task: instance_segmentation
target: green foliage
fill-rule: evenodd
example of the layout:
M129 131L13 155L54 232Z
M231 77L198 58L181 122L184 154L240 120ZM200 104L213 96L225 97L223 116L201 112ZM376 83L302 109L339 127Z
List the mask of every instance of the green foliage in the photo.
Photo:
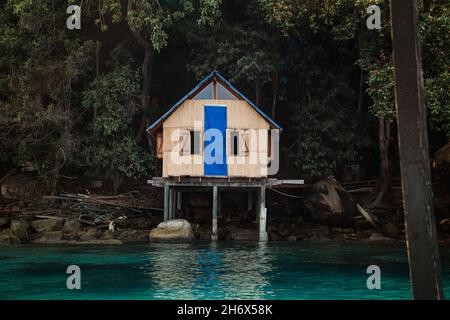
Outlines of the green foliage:
M188 38L192 47L191 54L192 59L189 63L188 68L193 71L197 79L200 79L213 70L218 70L224 74L233 82L252 86L256 80L261 86L271 80L272 73L279 69L281 59L279 54L278 31L271 28L263 22L260 9L255 1L251 1L242 8L242 2L238 1L237 3L228 3L233 14L224 14L220 16L209 13L216 19L215 23L210 23L206 26L200 23L200 28L195 28L188 33ZM238 6L239 16L234 15L234 6Z
M123 177L137 178L154 168L154 158L144 150L145 142L135 138L156 113L177 99L193 81L191 71L198 80L216 68L245 92L258 88L261 108L267 112L272 107L274 86L277 91L276 119L285 129L281 138L283 159L290 159L289 167L297 168L301 174L316 176L328 173L337 173L343 166L356 164L369 154L376 136L377 116L393 121L395 117L394 82L390 39L389 0L229 0L166 0L99 0L82 2L82 31L69 31L65 28L67 4L80 4L75 0L60 1L8 0L0 6L0 160L17 167L29 161L36 165L42 178L53 188L59 177L69 167L84 173L111 178L116 188ZM424 82L431 134L450 137L450 96L449 62L450 12L447 0L419 1ZM382 16L381 31L366 29L367 5L380 4ZM95 58L99 61L97 77Z
M30 161L36 167L40 176L53 189L55 188L61 169L70 162L77 149L79 138L74 126L79 118L77 107L73 105L76 101L74 88L81 76L85 76L90 63L90 54L93 48L93 41L69 40L65 31L55 28L55 23L65 21L62 16L56 16L54 21L48 17L49 4L43 2L36 5L33 1L10 0L0 11L0 15L6 23L0 28L0 42L5 45L0 47L0 82L2 97L0 104L0 149L3 160L8 161L19 167Z
M370 140L363 135L358 134L356 122L354 122L354 113L348 110L340 108L336 109L320 102L314 102L310 103L306 103L300 106L293 106L294 111L293 118L295 124L293 128L298 134L296 142L291 145L287 153L292 165L300 169L301 174L313 177L317 177L338 172L345 166L351 165L359 163L362 159L361 149L368 146Z
M132 122L139 109L137 98L139 90L139 76L127 67L120 67L94 81L89 89L84 94L82 104L85 109L96 113L95 120L90 124L86 139L83 142L81 153L83 165L87 166L91 175L105 175L109 178L120 180L115 182L119 183L122 177L137 178L150 169L153 160L143 148L137 144L133 131Z

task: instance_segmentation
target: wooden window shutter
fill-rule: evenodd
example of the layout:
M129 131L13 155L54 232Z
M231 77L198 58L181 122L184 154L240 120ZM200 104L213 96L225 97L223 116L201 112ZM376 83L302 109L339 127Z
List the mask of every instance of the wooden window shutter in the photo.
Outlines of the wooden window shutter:
M157 158L162 158L163 154L163 136L162 132L159 132L156 136L156 154Z
M180 155L184 156L185 155L189 155L191 154L190 149L190 135L189 131L185 130L182 130L180 133L179 139L180 147Z
M241 154L246 156L249 155L250 149L250 136L248 130L244 130L241 135L242 139L241 146L242 146L240 152Z

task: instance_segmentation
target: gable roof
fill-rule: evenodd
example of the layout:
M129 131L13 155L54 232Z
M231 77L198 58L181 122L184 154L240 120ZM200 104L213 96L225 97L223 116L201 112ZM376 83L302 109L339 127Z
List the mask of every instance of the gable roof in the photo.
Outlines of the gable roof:
M227 80L222 76L215 70L206 77L201 81L188 93L182 98L178 101L167 111L147 128L146 131L150 132L157 128L163 122L184 102L192 97L199 89L213 80L215 76L228 86L232 91L236 95L247 102L258 113L268 122L274 127L282 131L282 127L276 123L273 119L266 114L251 101L243 94L239 91Z

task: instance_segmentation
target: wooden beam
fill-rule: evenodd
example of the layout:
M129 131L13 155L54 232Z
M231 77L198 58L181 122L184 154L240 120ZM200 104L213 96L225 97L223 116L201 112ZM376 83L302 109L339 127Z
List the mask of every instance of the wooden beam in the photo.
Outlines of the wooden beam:
M403 201L404 205L407 248L412 289L413 299L444 299L442 287L440 258L436 238L436 229L434 217L432 198L426 116L421 60L421 56L418 32L418 16L416 0L391 0L391 17L393 52L393 56L395 75L395 93L397 112L398 135L402 182Z
M166 184L164 186L164 222L168 221L169 217L169 186L170 185Z
M212 220L212 232L211 239L212 241L216 241L218 239L217 224L217 208L218 188L219 187L215 186L213 188L213 201Z

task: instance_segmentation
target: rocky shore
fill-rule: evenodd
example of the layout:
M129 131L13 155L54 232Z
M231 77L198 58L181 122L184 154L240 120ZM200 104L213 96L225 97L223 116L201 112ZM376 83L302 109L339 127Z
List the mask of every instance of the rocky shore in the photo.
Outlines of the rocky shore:
M66 193L55 196L26 197L25 192L17 193L17 184L3 184L0 200L0 246L24 244L117 244L135 242L182 242L211 241L211 209L207 195L194 193L186 198L185 209L177 213L177 219L164 223L159 196L155 190L134 191L119 195L96 194ZM370 220L358 211L358 199L350 195L333 179L319 181L306 193L301 206L290 206L274 197L270 203L267 227L269 241L349 241L404 242L405 238L402 212L397 209L370 210ZM255 210L247 210L247 199L241 194L223 196L223 207L218 220L218 236L220 241L258 241L258 221ZM438 222L438 241L450 243L450 219L443 215Z
M133 242L174 242L209 241L211 232L206 226L200 226L196 224L192 224L182 218L158 224L154 219L143 217L127 219L126 223L115 225L113 231L108 227L99 227L87 226L75 218L60 218L56 217L40 219L1 216L0 221L0 245L13 245L30 243L35 244L56 244L60 243L95 244L117 244ZM331 227L313 223L298 221L269 221L268 233L270 241L401 241L405 239L403 231L393 224L387 224L380 230ZM219 240L226 241L258 241L257 225L255 224L242 226L226 225L219 229Z

